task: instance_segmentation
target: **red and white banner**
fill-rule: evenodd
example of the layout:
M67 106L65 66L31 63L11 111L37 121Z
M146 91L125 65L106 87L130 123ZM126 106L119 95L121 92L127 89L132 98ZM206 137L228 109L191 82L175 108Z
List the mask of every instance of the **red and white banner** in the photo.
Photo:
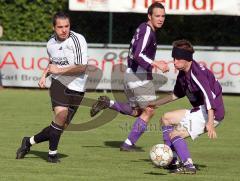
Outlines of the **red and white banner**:
M210 14L215 15L215 14L222 15L233 15L240 16L240 0L69 0L69 9L75 11L91 11L114 12L125 12L146 13L148 8L153 2L157 1L161 3L165 6L166 12L168 14L194 15L206 14Z
M44 69L48 63L48 59L45 47L15 46L0 45L0 72L2 76L2 80L3 86L26 87L38 87L38 82ZM88 64L91 65L90 73L95 76L90 77L87 89L102 89L123 90L123 82L122 78L124 74L124 69L127 62L126 59L128 52L128 50L124 48L102 48L89 48L88 52L89 56ZM199 63L203 64L211 70L222 85L224 92L231 93L240 93L240 51L212 51L196 50L194 57ZM170 68L170 72L163 74L168 80L164 85L160 87L160 90L165 91L171 91L175 83L177 72L173 65L171 55L171 50L164 50L158 49L156 57L157 60L161 60L169 63ZM161 84L160 80L156 80L155 84ZM100 71L98 75L93 73ZM158 73L155 69L153 73Z

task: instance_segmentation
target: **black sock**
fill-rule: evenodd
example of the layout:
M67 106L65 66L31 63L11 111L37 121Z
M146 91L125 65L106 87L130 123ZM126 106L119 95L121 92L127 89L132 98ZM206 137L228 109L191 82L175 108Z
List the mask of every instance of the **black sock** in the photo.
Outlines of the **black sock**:
M50 126L47 127L42 130L42 131L35 135L34 136L34 141L37 143L39 143L49 140L49 136Z
M63 126L60 126L53 122L52 122L50 126L49 137L49 150L54 151L58 150L57 149L60 138L63 131Z

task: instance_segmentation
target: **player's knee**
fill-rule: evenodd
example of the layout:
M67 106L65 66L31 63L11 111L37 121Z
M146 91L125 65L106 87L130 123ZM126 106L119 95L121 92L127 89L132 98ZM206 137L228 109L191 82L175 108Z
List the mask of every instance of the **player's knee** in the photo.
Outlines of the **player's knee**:
M152 119L151 118L154 114L154 109L150 108L145 108L140 116L141 118L147 122L148 122Z
M178 136L180 136L181 138L181 136L180 132L179 132L175 130L169 133L170 140L171 139L172 139Z
M64 125L67 119L67 114L65 112L62 112L58 113L55 117L55 121L60 125Z
M176 128L171 132L169 134L170 139L174 139L172 138L177 137L186 138L190 136L188 132L186 131L188 130L182 129L183 130L179 130Z
M152 117L154 115L155 111L152 107L149 107L145 108L144 112L148 115L150 116L148 117Z
M139 117L142 113L142 110L138 109L133 109L131 116L135 117Z
M169 113L164 113L160 120L160 123L165 126L171 125L170 124Z

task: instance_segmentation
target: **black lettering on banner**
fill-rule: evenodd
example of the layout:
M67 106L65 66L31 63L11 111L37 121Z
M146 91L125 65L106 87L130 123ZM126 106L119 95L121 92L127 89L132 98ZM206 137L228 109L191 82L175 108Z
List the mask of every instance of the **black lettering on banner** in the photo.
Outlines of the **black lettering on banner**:
M126 50L124 50L120 52L119 55L119 59L124 61L127 60L128 55L128 51Z
M107 52L104 56L104 60L109 61L116 60L117 58L117 54L114 52Z

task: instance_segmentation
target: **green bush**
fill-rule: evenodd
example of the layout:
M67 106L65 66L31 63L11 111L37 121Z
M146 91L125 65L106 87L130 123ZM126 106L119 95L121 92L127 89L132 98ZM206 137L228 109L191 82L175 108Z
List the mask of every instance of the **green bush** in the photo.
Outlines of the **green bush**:
M58 11L64 11L70 13L72 30L80 33L84 35L88 43L108 43L109 12L68 11L68 0L0 0L0 22L4 29L4 35L1 40L14 41L37 41L46 42L52 31L52 26L51 19L53 14ZM164 44L169 45L175 40L181 38L189 39L194 45L213 46L240 46L240 40L239 32L240 26L240 16L216 16L212 15L190 16L168 15L166 17L166 21L162 29L157 33L157 37L159 44L164 45ZM132 13L113 13L113 29L112 33L113 43L120 43L127 44L130 42L135 30L139 24L147 19L146 14Z
M0 0L0 20L2 25L4 29L4 33L2 39L2 40L17 41L46 41L50 35L52 31L52 27L51 20L53 14L60 10L66 11L68 7L68 0Z

